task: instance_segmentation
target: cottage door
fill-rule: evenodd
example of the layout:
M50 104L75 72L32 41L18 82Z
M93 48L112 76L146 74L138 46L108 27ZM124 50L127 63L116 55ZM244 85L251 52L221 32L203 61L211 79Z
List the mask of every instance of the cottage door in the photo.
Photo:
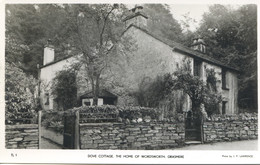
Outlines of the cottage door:
M190 110L189 112L187 112L185 119L185 141L201 141L201 126L202 122L201 117L199 114L191 112Z

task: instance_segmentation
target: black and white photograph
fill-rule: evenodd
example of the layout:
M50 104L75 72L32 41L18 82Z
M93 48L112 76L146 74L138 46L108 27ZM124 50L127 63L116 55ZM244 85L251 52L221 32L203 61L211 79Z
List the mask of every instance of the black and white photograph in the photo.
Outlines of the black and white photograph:
M61 153L69 151L74 154L80 151L82 159L88 163L105 160L120 160L129 163L141 161L147 163L182 161L190 158L185 153L209 151L223 153L215 156L220 162L254 162L258 159L258 125L257 36L257 17L258 3L239 3L191 3L177 4L169 2L155 3L144 2L126 3L102 3L94 2L68 3L60 1L57 3L3 3L4 22L3 29L4 39L4 53L1 64L1 73L3 77L1 84L3 102L1 103L3 120L3 149L9 158L4 160L21 160L23 152L31 151L40 157L37 152Z

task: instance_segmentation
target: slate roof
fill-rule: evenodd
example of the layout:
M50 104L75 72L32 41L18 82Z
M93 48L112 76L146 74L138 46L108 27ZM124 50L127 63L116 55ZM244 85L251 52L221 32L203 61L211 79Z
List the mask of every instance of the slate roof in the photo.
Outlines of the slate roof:
M209 63L214 64L221 67L232 70L238 72L239 72L239 69L234 67L229 66L218 60L213 58L206 54L201 53L183 45L179 43L172 41L170 41L166 39L161 38L152 34L146 30L141 28L137 26L132 24L126 30L126 32L129 28L134 27L142 31L156 39L160 41L173 48L173 51L175 51L183 53L192 57L200 59Z
M101 90L99 93L99 98L117 98L117 96L110 92L106 90ZM89 98L93 98L93 96L92 91L90 91L86 93L81 96L80 95L80 99Z
M46 64L47 65L42 65L40 68L40 69L51 65L56 63L67 59L76 55L67 55L63 57L58 59Z

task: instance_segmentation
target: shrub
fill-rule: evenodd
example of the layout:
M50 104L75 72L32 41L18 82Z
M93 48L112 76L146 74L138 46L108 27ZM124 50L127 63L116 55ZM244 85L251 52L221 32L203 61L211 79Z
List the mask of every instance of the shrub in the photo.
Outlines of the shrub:
M134 92L133 94L136 98L140 106L151 107L159 107L160 102L167 99L172 98L172 94L171 89L173 85L173 79L171 74L168 73L162 76L157 76L153 81L152 79L147 77L143 78L143 79L139 85L139 87L138 91Z
M66 113L74 113L74 112L79 110L80 114L85 114L85 116L80 116L83 118L79 119L84 121L82 122L88 122L93 121L100 122L104 122L109 121L105 119L112 119L114 116L115 121L119 121L117 120L120 119L123 121L130 120L130 121L139 119L140 118L144 119L145 118L149 118L152 120L159 120L159 117L160 113L158 109L152 108L143 107L135 106L121 106L107 105L104 105L100 106L91 106L79 107L68 110ZM100 120L103 119L105 120Z
M42 126L43 126L47 128L51 128L56 131L62 133L63 131L63 122L64 111L43 111L42 116Z
M208 121L232 121L236 120L240 121L249 120L258 120L258 116L257 113L242 113L238 114L225 114L223 115L219 114L215 114L211 116L212 117L207 120Z
M37 111L39 108L39 101L35 96L35 90L37 85L37 81L32 76L28 76L20 69L15 65L7 62L6 64L5 73L5 110L6 124L34 123L38 120L36 120L37 115Z
M161 112L157 109L153 108L134 106L123 106L105 105L100 106L93 106L77 107L64 111L51 111L43 114L42 119L42 125L48 128L52 128L58 132L62 132L63 128L63 122L64 116L74 116L78 110L80 117L80 123L94 123L115 122L121 122L128 123L132 122L136 123L143 122L183 122L184 118L183 114L178 114L173 118L166 119L160 120L160 116Z

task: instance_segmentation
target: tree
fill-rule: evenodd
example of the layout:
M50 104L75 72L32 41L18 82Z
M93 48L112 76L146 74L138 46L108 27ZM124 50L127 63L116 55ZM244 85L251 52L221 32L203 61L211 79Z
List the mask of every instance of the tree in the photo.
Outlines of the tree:
M56 77L53 79L52 90L52 94L55 98L56 96L56 101L58 105L58 109L66 110L74 107L77 105L77 90L76 75L75 71L71 69L66 69L68 70L63 70L57 73Z
M149 32L150 31L154 34L165 39L178 42L182 41L182 37L183 37L182 33L182 29L181 26L176 19L174 19L172 14L171 13L168 5L158 4L144 4L144 13L147 14L148 18L148 24L147 28Z
M8 123L14 123L16 122L11 119L18 119L25 118L23 113L28 113L30 114L25 116L30 117L36 116L32 113L39 111L39 101L36 96L35 90L38 84L37 80L32 77L33 76L28 76L20 69L15 65L12 63L7 63L9 62L6 63L5 74L5 115Z
M53 43L56 48L56 55L63 54L64 47L63 43L65 35L65 31L67 24L67 5L46 4L42 5L42 4L37 5L31 4L7 4L6 7L6 45L5 49L6 51L5 60L9 62L13 62L26 73L32 75L37 78L37 64L42 64L42 51L44 46L49 38L53 39Z
M110 56L115 49L117 44L120 40L121 35L124 29L123 21L121 21L123 14L124 6L116 4L112 5L106 4L98 4L100 5L92 4L87 4L85 5L71 5L70 10L70 17L69 22L71 26L68 29L70 36L67 41L71 43L72 51L76 54L82 54L79 57L79 62L78 66L82 66L86 71L88 79L90 80L91 88L93 95L93 104L97 105L98 98L100 89L100 83L102 74L104 70L107 66L107 62Z
M257 45L257 6L253 4L249 5L244 5L234 9L232 6L217 5L213 5L209 7L209 12L204 14L203 17L202 23L196 34L202 36L207 44L208 52L207 54L211 56L220 60L228 65L240 68L240 73L238 77L239 81L239 92L238 96L239 100L239 106L242 108L250 108L252 111L257 110Z
M124 29L121 20L125 11L127 11L123 5L95 4L88 5L58 4L40 4L34 5L29 4L27 5L6 5L6 61L15 62L17 66L27 73L37 77L37 64L42 64L42 50L48 39L52 39L52 43L55 47L55 59L58 59L68 55L69 49L72 54L82 54L79 66L85 66L87 76L91 81L94 98L94 104L96 104L99 91L100 78L102 72L106 66L106 62L108 55L115 51L116 44L120 39L120 37Z

